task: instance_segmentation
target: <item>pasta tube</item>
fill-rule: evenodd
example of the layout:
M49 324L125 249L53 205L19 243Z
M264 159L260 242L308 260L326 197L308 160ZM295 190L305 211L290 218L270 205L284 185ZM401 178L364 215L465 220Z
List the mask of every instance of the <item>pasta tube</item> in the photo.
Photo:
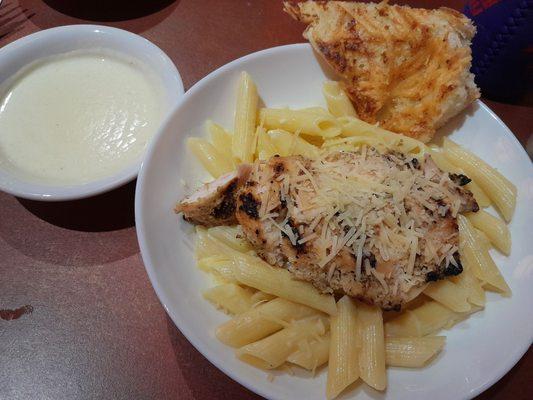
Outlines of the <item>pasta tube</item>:
M199 269L212 274L217 278L228 283L239 283L235 278L233 261L224 255L220 256L213 255L215 256L210 256L199 259L197 264Z
M242 233L241 229L237 226L216 226L208 229L208 234L219 240L230 247L236 250L244 253L250 251L252 248L248 242L242 238ZM241 235L241 237L237 236Z
M236 355L241 360L259 368L266 369L273 369L283 364L291 354L295 352L298 347L298 343L304 340L325 334L329 324L327 318L321 317L312 317L305 320L296 321L280 331L269 336L259 341L247 345L237 350Z
M467 298L470 303L482 307L485 305L486 299L485 292L482 287L479 281L472 272L471 267L463 258L462 262L463 268L463 272L459 275L450 277L449 279L458 286L464 288L467 293Z
M396 367L419 368L425 365L437 354L443 349L446 339L444 336L427 336L422 338L414 337L403 337L393 338L389 337L385 339L386 353L386 365Z
M471 306L467 300L468 294L467 290L447 280L442 280L440 281L431 283L424 291L425 294L445 306L456 312L466 312L470 310Z
M252 297L254 293L249 289L244 288L232 283L211 287L203 293L204 297L212 303L218 308L220 308L231 314L240 314L250 309L253 304Z
M392 367L419 368L423 367L441 351L445 345L446 339L444 336L428 336L424 337L385 337L386 361L386 365ZM330 335L326 335L301 346L300 350L290 355L287 361L312 371L324 364L328 362L330 341Z
M280 129L268 131L271 140L278 150L280 156L301 155L311 158L317 158L320 150L315 146L309 143L300 137L296 135Z
M357 320L359 324L360 340L359 367L360 376L365 383L377 390L385 390L387 383L385 357L385 353L384 330L381 310L377 307L359 303L357 309Z
M508 223L511 219L515 208L517 191L515 185L508 180L500 173L476 156L445 137L444 142L444 155L454 163L459 165L464 169L468 176L475 180L496 206Z
M410 336L419 337L434 333L453 322L460 319L460 315L454 312L448 308L434 301L429 301L412 310L407 310L385 324L385 329L387 336Z
M348 296L344 296L337 304L339 313L331 318L331 341L329 353L329 364L327 380L326 397L332 399L338 396L345 388L358 379L359 375L358 332L358 326L357 309L355 301Z
M197 138L189 138L187 143L190 150L198 159L204 167L214 178L218 178L220 176L233 170L234 168L232 161L220 152L210 143L206 140Z
M262 108L260 111L260 121L266 129L270 130L275 129L282 129L293 133L297 132L313 136L320 136L325 138L329 138L337 136L341 134L341 128L337 120L332 116L321 113L315 113L303 110L276 109L270 108Z
M491 243L499 250L506 255L510 255L511 243L511 236L508 228L504 221L482 210L475 213L469 213L466 215L471 224L476 228L479 229L486 234Z
M265 302L271 301L272 300L276 298L276 296L266 293L259 291L257 291L252 297L252 299L254 303L254 307Z
M212 121L208 120L206 123L206 128L211 138L211 142L216 149L227 158L232 161L232 150L231 152L232 135L225 130L224 128L217 124Z
M473 272L485 285L500 292L505 296L510 296L511 290L505 281L489 253L489 250L485 243L478 238L474 228L467 218L462 215L458 215L458 221L460 236L460 240L462 244L462 251L461 255L463 260L472 267Z
M248 73L242 72L240 77L237 98L234 127L234 133L232 143L232 152L234 157L240 162L253 162L253 157L257 142L256 131L256 127L258 103L258 96L256 87Z
M357 117L357 114L350 99L337 81L328 81L323 84L323 94L325 98L328 108L329 112L336 117L349 116L353 117Z
M234 347L241 347L261 339L279 330L288 325L291 321L305 318L310 316L317 315L317 311L303 305L294 303L284 299L277 298L251 309L244 313L239 315L218 327L216 331L216 337L224 344Z
M196 230L195 251L195 255L196 259L200 259L204 257L210 256L209 244L209 240L206 228L197 225Z
M316 107L307 107L299 110L299 111L303 111L311 113L320 114L330 117L333 115L329 112L329 111L322 107L314 106Z
M317 368L328 362L330 347L330 335L329 333L324 336L310 341L305 340L298 344L299 349L288 357L287 361L311 371L313 371Z
M257 147L257 158L260 160L267 160L276 155L280 155L280 151L276 147L274 143L263 127L259 126L257 129L258 142Z
M240 259L236 260L235 278L243 284L294 302L300 303L332 315L336 314L336 306L333 296L321 294L309 283L292 279L291 273L284 269L272 267L260 259L248 257L247 259Z
M342 127L342 136L346 137L357 136L368 136L377 138L389 148L395 149L404 153L410 153L417 156L421 156L424 154L426 147L423 143L415 139L391 132L353 117L342 117L338 119Z
M427 147L426 150L431 156L432 159L439 168L444 171L451 173L460 174L464 174L464 172L457 166L451 163L441 151L438 151L431 147ZM480 207L489 207L491 203L489 197L473 180L466 185L465 184L465 188L471 191L476 201Z

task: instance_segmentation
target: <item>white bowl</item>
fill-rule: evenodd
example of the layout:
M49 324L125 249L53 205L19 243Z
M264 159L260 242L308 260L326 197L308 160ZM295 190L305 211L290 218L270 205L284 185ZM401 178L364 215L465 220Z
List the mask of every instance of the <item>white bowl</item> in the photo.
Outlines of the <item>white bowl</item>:
M268 49L242 58L220 68L203 79L187 92L182 102L151 143L139 174L136 196L136 227L142 255L149 277L163 305L176 325L194 346L215 365L235 380L259 394L271 399L325 399L325 370L313 379L309 377L280 375L271 384L264 373L237 360L232 349L218 342L214 335L215 328L229 318L203 299L201 293L209 284L207 277L196 268L192 249L193 243L192 227L174 214L172 209L176 201L189 193L203 175L201 167L186 150L185 141L188 136L202 136L205 119L212 119L228 128L232 127L238 75L243 69L251 74L266 105L301 107L325 105L320 90L326 76L308 44L299 44ZM514 365L527 349L533 338L533 290L533 249L531 245L533 213L530 207L533 195L533 168L524 150L510 131L483 103L478 102L446 126L453 138L496 167L517 185L519 194L516 211L510 227L513 240L512 255L508 258L494 252L494 258L513 291L511 299L488 292L487 308L442 334L448 336L444 352L427 368L416 370L391 368L388 372L389 382L387 392L379 393L360 385L340 397L363 399L462 399L474 397L494 383ZM189 184L189 189L179 183L182 179Z
M29 35L6 46L0 50L0 83L11 77L23 67L39 59L53 55L83 49L101 48L121 53L141 61L147 68L151 68L161 80L164 88L164 103L166 107L167 116L178 102L184 93L183 84L179 73L175 66L165 53L151 42L136 34L119 29L109 27L92 25L72 25L45 30ZM103 179L80 185L47 185L28 182L4 169L0 169L0 190L28 199L49 201L70 200L88 197L107 191L122 185L134 179L138 172L143 157L141 157L126 168Z

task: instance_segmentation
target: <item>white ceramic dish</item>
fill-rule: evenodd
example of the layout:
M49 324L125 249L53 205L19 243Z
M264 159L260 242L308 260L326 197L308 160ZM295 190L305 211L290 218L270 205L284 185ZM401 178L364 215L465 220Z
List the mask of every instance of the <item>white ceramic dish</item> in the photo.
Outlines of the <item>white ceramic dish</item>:
M325 370L315 378L281 375L272 382L267 381L265 373L236 360L232 349L218 342L214 336L215 327L229 318L201 297L201 291L209 285L206 275L196 269L193 254L193 228L171 212L175 202L191 191L203 175L201 167L187 152L185 142L186 137L204 135L203 124L207 118L232 128L237 79L240 71L247 70L256 82L262 98L266 105L300 107L324 105L320 88L326 76L308 44L297 44L269 49L238 59L208 75L187 92L182 102L152 142L143 163L137 184L136 203L137 232L143 258L150 279L163 305L177 326L194 346L215 365L235 380L264 397L275 399L325 399ZM495 166L517 185L519 194L516 211L511 226L513 242L512 255L506 258L494 252L494 257L513 292L512 299L489 293L486 309L444 333L448 338L444 352L428 367L421 370L389 369L388 390L381 394L362 385L340 397L363 399L464 399L474 397L501 378L519 359L531 344L533 335L533 290L533 250L531 246L533 215L530 205L533 197L533 168L524 150L506 126L482 102L478 102L446 127L453 138ZM187 188L180 184L181 178L192 187Z
M179 101L184 92L182 80L176 67L164 52L152 43L138 35L122 30L103 26L89 25L72 25L40 31L11 43L0 50L0 82L4 81L13 75L23 67L39 59L53 55L83 49L101 48L118 52L139 60L148 68L152 69L156 75L161 78L164 89L164 101L167 115ZM110 190L130 181L136 177L142 160L138 159L120 172L111 175L103 179L80 185L61 185L57 186L45 185L28 182L4 169L0 169L0 190L28 199L51 201L80 199Z

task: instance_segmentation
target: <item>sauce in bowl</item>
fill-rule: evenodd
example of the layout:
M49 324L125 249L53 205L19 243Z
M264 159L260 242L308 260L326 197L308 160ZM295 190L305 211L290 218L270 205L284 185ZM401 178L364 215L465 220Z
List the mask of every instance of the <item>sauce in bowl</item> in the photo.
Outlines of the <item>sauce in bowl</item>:
M0 87L0 162L25 180L52 185L57 184L76 185L95 181L121 171L141 157L149 140L158 128L167 110L162 83L153 71L134 58L103 49L76 51L38 60L23 69Z

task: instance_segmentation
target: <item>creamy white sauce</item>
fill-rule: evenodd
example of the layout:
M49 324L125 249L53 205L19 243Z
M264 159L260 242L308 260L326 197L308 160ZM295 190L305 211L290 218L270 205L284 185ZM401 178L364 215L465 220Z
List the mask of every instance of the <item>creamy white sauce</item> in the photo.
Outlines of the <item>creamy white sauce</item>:
M166 110L162 84L156 75L139 61L113 52L95 49L68 53L40 60L23 69L12 79L0 88L0 162L28 180L46 184L82 184L108 176L125 168L140 158L147 143L158 127Z

